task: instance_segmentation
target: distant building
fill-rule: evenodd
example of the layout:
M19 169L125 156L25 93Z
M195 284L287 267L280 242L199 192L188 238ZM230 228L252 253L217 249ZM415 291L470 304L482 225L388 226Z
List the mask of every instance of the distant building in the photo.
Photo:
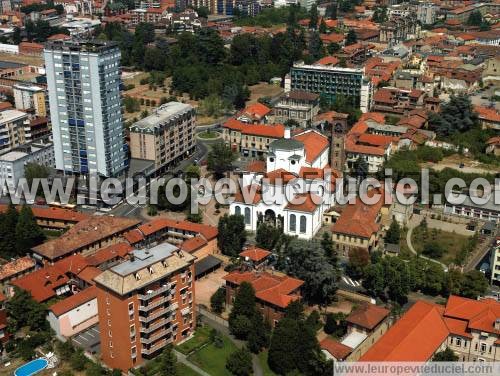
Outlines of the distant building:
M157 174L166 171L172 164L181 160L189 156L194 151L196 144L195 137L196 113L194 109L191 105L178 102L172 102L162 105L154 110L152 114L134 123L130 128L130 148L132 158L154 161Z
M305 281L280 274L271 274L267 272L243 271L236 270L223 277L226 281L226 305L232 305L239 286L244 282L250 283L253 287L255 291L256 302L259 309L263 314L264 318L274 327L283 316L286 308L290 303L297 300L301 300L301 288Z
M291 69L289 86L284 89L293 90L301 90L319 94L331 102L335 101L336 96L341 95L347 98L354 100L355 105L359 106L362 112L368 112L371 106L372 94L372 85L369 79L365 75L363 68L345 68L316 65L294 64Z
M311 126L313 118L319 113L319 95L305 91L297 90L292 90L282 95L273 109L274 122L279 123L285 123L290 120L297 122L299 126L304 127Z
M55 166L53 145L51 143L45 144L34 144L27 144L10 151L4 154L0 155L0 180L6 182L4 183L11 187L16 187L20 179L25 177L25 166L29 163L33 163L51 168Z
M491 269L491 284L493 285L500 286L500 236L497 236L494 240L491 251L491 257L490 261Z
M426 362L431 360L436 353L449 348L457 355L459 361L470 362L487 362L500 360L498 345L500 326L500 303L490 298L477 300L464 298L451 295L444 309L443 306L419 300L358 360L362 362L375 362L379 361L392 362Z
M125 371L157 356L169 343L176 344L192 334L196 326L194 303L194 263L195 257L168 243L163 243L154 247L131 251L130 259L110 268L95 278L97 289L97 299L100 325L101 353L102 359L108 368L116 368Z
M444 214L451 214L490 221L500 223L500 204L495 203L495 192L492 192L489 196L482 197L476 193L471 192L470 194L466 195L462 203L454 203L451 198L447 199L444 206ZM497 196L498 192L496 192Z
M15 103L15 107L20 110L26 110L33 109L36 115L42 117L47 116L45 90L41 87L34 85L30 85L18 84L13 86L13 91Z
M11 109L0 112L0 153L6 152L25 143L24 125L28 118L28 114L21 111Z
M417 16L417 20L424 25L430 25L435 23L437 18L437 13L438 7L434 3L430 2L423 1L419 1L417 5L417 10L416 14Z

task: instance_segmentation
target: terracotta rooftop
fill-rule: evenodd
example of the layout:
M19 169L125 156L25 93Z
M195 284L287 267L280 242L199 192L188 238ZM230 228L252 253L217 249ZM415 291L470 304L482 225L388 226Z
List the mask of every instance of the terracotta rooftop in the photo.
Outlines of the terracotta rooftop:
M305 193L303 194L299 194L295 195L293 199L286 205L285 210L298 211L302 212L313 213L321 203L321 198L318 196L311 193Z
M496 108L491 108L480 106L474 106L474 111L477 112L480 119L493 122L500 122L500 112L495 109Z
M292 138L303 143L305 148L306 156L306 162L312 163L320 156L323 151L329 147L329 142L327 137L315 131L306 131L302 133L295 136Z
M449 333L448 329L442 318L442 307L420 300L415 303L359 360L361 361L418 361L423 362L428 361L439 347L446 339Z
M330 353L335 359L339 360L345 360L351 353L353 349L328 337L327 337L320 342L320 347Z
M266 169L266 163L265 161L255 160L250 162L249 162L246 167L246 170L250 172L263 173L265 173Z
M253 247L243 251L238 255L243 258L247 258L247 257L254 262L259 262L263 260L268 257L271 253L270 251L254 246L255 247Z
M372 304L364 304L359 307L353 311L347 316L346 321L349 323L371 330L373 329L389 315L390 311L382 307Z
M124 258L129 252L133 250L133 247L129 244L125 242L120 242L106 247L99 250L95 253L86 257L85 259L89 265L98 266L116 258Z
M253 272L246 272L234 271L223 277L226 281L239 285L243 282L247 282L251 283L256 293L256 298L262 301L282 308L286 308L290 302L300 299L300 296L292 293L303 285L304 281L294 278L286 276L281 276L270 274L266 272L259 273Z
M75 252L82 248L96 243L100 241L126 231L136 226L141 222L139 220L126 218L105 216L93 216L85 220L79 222L58 238L44 243L33 248L34 252L48 259L52 260L66 255L70 253Z
M285 127L281 124L247 124L233 118L231 118L224 123L223 127L233 130L239 131L243 134L253 135L274 138L280 138L284 137L284 131Z
M88 302L97 297L97 289L94 285L84 290L62 300L50 306L49 309L51 311L58 317Z
M258 184L254 184L243 187L235 193L234 201L239 203L256 204L262 200L261 188Z
M51 207L46 207L32 206L30 207L35 218L48 220L69 222L76 223L89 218L90 216L81 212L73 210L61 208ZM8 205L4 204L0 204L0 213L7 212ZM15 208L19 211L20 207L19 206Z
M92 266L87 266L89 267L84 268L81 272L77 274L77 277L91 285L95 285L94 278L100 275L103 271L100 269L96 267Z
M456 296L450 296L447 303L444 313L445 317L454 318L460 320L464 320L468 322L467 328L486 332L500 334L500 331L494 328L495 320L500 317L500 303L492 299L476 300L469 299Z
M12 282L13 285L29 292L33 298L38 302L43 302L55 296L56 296L56 289L65 285L69 282L69 279L63 271L54 265L51 265L35 271Z
M271 109L265 105L258 102L256 102L256 103L248 105L245 109L241 111L240 116L242 115L246 115L252 118L261 119L263 118L271 112Z
M338 64L339 63L339 59L337 57L333 56L326 56L315 62L316 65L321 65L334 66Z
M337 222L331 227L331 231L335 234L344 234L357 236L363 238L370 238L372 234L377 233L380 229L380 225L377 221L379 213L384 201L384 195L383 190L377 191L382 197L373 205L364 204L361 199L357 198L355 204L347 204ZM372 195L376 192L372 191Z
M179 246L181 250L183 250L189 253L192 253L207 245L207 241L203 238L200 236L195 236L191 238L186 240Z
M0 281L10 278L18 274L22 273L35 267L35 261L28 256L26 256L9 262L1 266L0 267Z

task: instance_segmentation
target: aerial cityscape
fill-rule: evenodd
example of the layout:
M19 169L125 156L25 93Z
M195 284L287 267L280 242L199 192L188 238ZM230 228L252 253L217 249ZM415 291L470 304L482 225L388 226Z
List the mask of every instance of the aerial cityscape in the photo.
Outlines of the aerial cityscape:
M0 0L0 376L149 376L500 375L500 0Z

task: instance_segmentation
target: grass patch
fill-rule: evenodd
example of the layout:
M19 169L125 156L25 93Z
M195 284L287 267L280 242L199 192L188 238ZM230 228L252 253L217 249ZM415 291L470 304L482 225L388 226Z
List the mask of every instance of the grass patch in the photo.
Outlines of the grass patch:
M203 326L196 329L193 337L187 341L177 346L176 345L176 350L186 355L199 348L204 345L210 341L210 334L211 328L207 326Z
M217 132L209 131L206 131L199 133L198 136L203 139L213 139L217 137L218 135L218 133Z
M195 371L186 365L182 363L178 362L180 363L177 363L177 373L176 371L177 376L199 376L199 374Z
M266 350L261 352L258 355L259 362L261 366L263 373L264 376L276 376L276 374L269 368L268 361L268 351Z
M420 225L414 229L412 235L412 244L415 250L418 252L435 259L447 265L454 263L460 264L459 260L464 249L464 247L470 247L473 241L472 237L455 233L456 232L449 232L437 229L425 228L425 226ZM439 256L433 256L425 253L424 251L429 244L433 244L435 248L439 248L443 253Z
M231 376L231 373L225 368L226 360L230 354L237 350L236 346L231 341L228 337L222 335L222 347L218 348L212 343L200 349L188 357L189 360L211 375L224 376Z

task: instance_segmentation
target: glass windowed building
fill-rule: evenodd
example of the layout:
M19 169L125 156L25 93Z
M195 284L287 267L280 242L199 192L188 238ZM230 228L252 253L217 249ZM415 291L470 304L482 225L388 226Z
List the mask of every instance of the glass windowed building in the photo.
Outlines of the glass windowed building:
M122 121L120 91L120 51L116 43L97 41L70 41L54 41L47 44L44 51L52 126L56 168L68 173L83 174L95 174L105 177L118 176L127 166L127 154Z
M342 95L348 99L352 100L354 104L359 105L361 112L368 112L371 105L373 91L371 82L364 74L364 68L346 68L317 65L307 65L300 63L293 66L290 73L290 82L285 84L286 90L301 90L318 94L330 101L333 102L338 95Z

